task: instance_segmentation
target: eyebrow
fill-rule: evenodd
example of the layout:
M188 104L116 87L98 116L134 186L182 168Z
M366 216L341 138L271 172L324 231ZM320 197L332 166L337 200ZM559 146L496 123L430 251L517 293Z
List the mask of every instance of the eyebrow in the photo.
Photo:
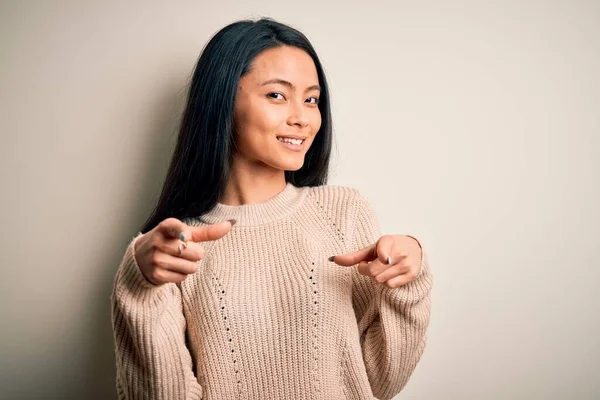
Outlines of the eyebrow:
M277 79L271 79L264 82L259 86L264 86L270 84L281 84L289 87L293 90L297 89L296 88L292 83L283 79ZM315 90L321 91L321 87L318 85L312 85L306 89L306 91Z

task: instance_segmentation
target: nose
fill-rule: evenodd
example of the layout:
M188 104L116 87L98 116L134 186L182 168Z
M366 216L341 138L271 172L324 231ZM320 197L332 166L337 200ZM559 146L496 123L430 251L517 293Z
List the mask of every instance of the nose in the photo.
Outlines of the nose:
M308 125L308 119L306 111L303 102L295 101L291 101L289 106L288 125L295 125L302 128Z

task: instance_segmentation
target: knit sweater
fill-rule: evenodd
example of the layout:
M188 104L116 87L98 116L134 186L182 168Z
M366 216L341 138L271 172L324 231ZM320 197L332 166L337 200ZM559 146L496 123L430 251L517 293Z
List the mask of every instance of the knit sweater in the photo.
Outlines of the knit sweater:
M328 261L328 257L358 250L377 241L381 234L374 208L358 189L342 186L296 187L289 182L283 190L265 202L234 206L219 203L203 216L182 219L189 226L202 226L233 218L238 221L225 236L217 240L203 243L205 254L196 273L190 275L180 284L171 283L155 286L144 278L136 262L134 245L141 232L131 240L116 274L111 300L117 369L116 383L119 399L374 399L391 399L405 386L424 350L430 315L430 292L432 277L423 248L420 274L408 284L392 289L358 273L356 266L344 267Z

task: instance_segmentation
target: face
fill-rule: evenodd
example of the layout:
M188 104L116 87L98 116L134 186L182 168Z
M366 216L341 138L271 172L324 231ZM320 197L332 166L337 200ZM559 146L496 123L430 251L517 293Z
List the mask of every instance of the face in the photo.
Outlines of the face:
M320 93L318 75L312 58L302 50L294 47L280 47L266 50L259 54L253 61L249 72L240 79L234 109L234 117L236 149L234 155L234 164L281 170L296 170L301 168L304 162L304 158L314 139L321 125L321 116L318 106Z

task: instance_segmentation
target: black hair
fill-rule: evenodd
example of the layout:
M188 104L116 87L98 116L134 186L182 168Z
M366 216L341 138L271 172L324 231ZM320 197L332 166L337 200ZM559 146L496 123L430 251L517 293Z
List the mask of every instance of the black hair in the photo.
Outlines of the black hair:
M173 217L181 220L188 217L200 216L214 207L223 193L230 173L230 161L234 144L234 129L233 122L234 104L240 78L247 73L253 60L264 50L284 46L293 46L306 52L314 61L321 89L318 106L321 114L321 126L305 157L303 166L295 171L285 171L285 180L296 186L319 186L327 183L332 142L332 125L328 87L321 63L312 45L303 33L289 26L263 16L259 21L243 20L229 24L216 33L202 50L193 73L186 104L182 117L176 144L158 203L140 231L144 234L166 218Z

